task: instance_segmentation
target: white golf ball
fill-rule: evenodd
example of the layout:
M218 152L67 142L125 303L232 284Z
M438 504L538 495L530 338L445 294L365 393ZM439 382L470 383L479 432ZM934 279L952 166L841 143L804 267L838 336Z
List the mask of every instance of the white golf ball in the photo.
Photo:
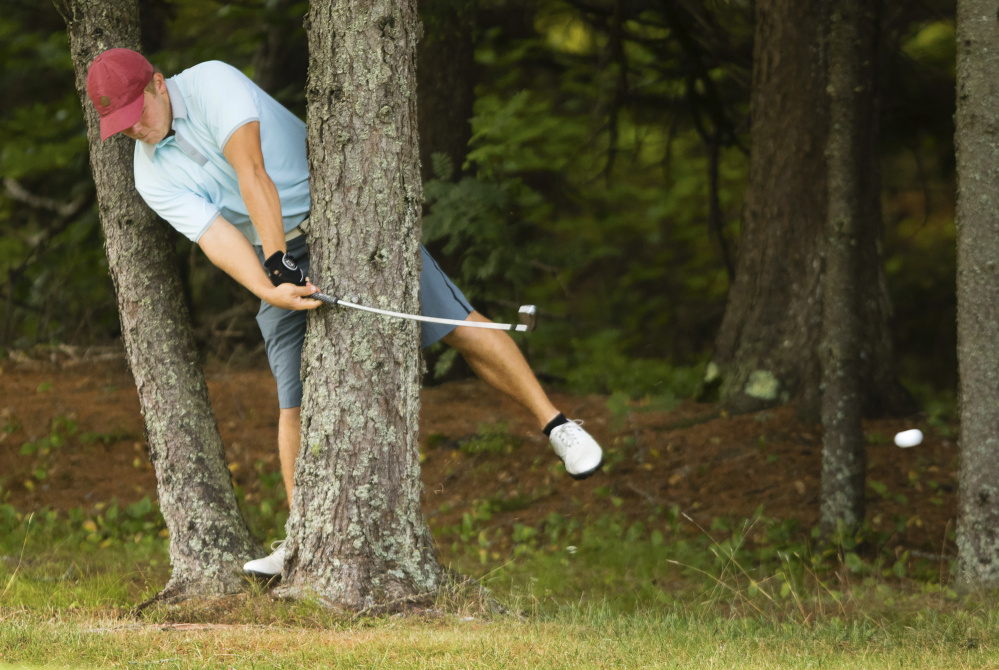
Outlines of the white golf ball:
M923 439L923 433L918 429L910 429L896 434L894 440L896 445L903 448L913 447L921 443Z

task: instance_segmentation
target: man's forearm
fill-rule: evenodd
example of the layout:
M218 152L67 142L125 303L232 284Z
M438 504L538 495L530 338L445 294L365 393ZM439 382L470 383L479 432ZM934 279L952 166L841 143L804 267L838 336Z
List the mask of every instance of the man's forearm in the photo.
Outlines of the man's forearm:
M199 245L213 263L262 300L267 300L269 294L274 288L250 243L230 222L219 216L199 240Z
M285 235L278 191L267 173L261 169L247 171L240 178L239 183L240 191L252 223L261 241L265 258L277 251L286 251Z
M266 171L260 139L260 125L257 120L245 124L232 133L223 150L226 159L236 172L241 196L245 204L252 223L260 239L266 258L278 251L286 251L280 198L276 187Z
M323 304L317 300L311 300L306 297L317 292L317 288L308 281L304 287L286 282L277 287L271 283L252 246L239 230L220 215L215 220L199 241L199 245L212 262L263 301L280 308L294 310L315 309Z

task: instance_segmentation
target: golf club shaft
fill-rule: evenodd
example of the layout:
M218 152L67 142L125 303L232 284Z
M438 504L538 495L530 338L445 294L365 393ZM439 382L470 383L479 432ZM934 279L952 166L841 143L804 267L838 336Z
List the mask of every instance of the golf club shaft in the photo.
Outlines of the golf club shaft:
M353 303L340 298L317 292L309 297L333 306L339 305L373 313L399 318L424 322L498 330L513 330L523 332L528 331L528 326L523 324L508 324L450 319L408 314L374 308Z

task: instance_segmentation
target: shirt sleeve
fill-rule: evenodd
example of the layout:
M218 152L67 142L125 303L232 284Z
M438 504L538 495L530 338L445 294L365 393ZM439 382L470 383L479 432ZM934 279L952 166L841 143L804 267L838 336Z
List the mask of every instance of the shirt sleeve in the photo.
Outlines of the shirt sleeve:
M260 114L257 100L248 78L235 68L219 61L210 61L200 65L192 81L194 92L188 99L196 102L208 128L220 150L223 150L231 135L238 129L248 123L259 120Z
M221 213L220 209L204 197L194 192L165 185L140 184L138 179L136 185L137 190L148 206L175 229L193 242L197 243L210 226Z

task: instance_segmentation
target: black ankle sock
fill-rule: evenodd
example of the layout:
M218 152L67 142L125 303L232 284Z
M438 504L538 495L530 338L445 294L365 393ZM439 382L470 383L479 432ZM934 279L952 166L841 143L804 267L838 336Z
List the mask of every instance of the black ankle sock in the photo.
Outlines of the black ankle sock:
M543 432L546 436L550 437L552 430L562 424L569 423L565 416L561 412L555 417L543 428Z

